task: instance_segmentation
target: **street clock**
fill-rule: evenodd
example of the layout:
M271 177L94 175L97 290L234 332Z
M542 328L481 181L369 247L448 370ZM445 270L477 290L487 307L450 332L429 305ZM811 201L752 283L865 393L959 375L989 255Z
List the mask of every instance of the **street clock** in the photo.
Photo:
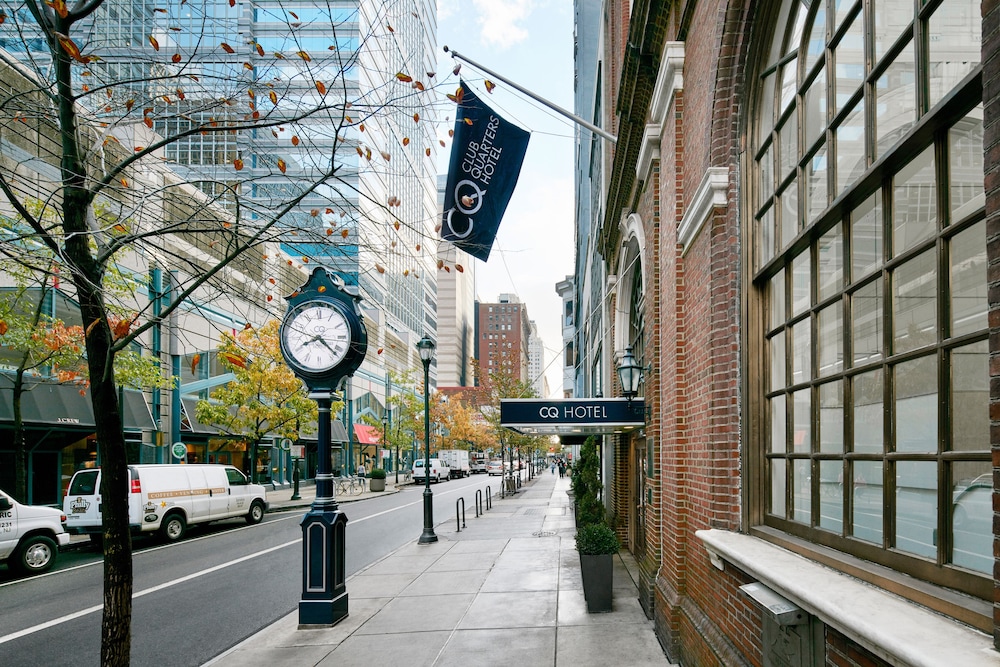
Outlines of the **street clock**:
M358 304L360 297L333 283L325 269L321 267L314 269L306 284L288 298L288 309L281 324L279 335L282 356L295 375L302 379L311 390L335 390L342 378L352 375L360 366L367 351L367 334Z

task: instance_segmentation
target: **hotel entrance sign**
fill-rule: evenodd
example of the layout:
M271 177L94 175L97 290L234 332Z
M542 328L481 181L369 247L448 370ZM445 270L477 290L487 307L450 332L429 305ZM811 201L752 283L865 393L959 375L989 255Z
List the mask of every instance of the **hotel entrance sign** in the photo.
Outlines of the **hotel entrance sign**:
M631 400L594 398L553 400L539 399L501 399L501 425L523 433L540 434L578 434L623 432L644 426L645 403L640 399Z

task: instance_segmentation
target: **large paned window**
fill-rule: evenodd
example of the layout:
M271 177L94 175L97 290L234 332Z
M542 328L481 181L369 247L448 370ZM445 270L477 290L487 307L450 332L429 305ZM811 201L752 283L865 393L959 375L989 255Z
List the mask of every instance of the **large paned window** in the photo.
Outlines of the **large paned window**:
M764 475L761 514L763 523L939 584L990 597L993 565L990 457L986 242L980 52L981 34L980 4L976 1L850 0L784 0L768 25L777 26L756 73L752 117L752 228L747 258L752 264L754 297L760 302L760 378L753 404L765 427L756 449Z

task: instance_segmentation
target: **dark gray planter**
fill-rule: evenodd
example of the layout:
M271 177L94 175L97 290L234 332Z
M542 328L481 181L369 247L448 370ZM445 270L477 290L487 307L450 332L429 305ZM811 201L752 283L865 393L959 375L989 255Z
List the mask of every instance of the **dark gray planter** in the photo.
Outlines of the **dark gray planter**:
M589 613L597 613L610 612L612 608L613 578L613 554L587 555L580 554L580 559L584 593Z
M371 478L369 480L370 490L373 492L380 492L385 490L386 486L386 479L379 479Z

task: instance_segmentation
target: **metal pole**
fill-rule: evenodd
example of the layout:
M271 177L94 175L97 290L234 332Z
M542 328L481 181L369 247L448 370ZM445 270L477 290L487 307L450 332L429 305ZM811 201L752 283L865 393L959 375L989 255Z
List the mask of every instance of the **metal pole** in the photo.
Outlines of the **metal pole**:
M611 134L606 131L530 91L499 74L462 55L445 45L443 50L454 57L465 61L474 67L507 84L526 95L594 133L614 143L618 142L616 136Z
M430 454L429 385L429 371L430 359L422 359L424 370L424 397L425 417L424 421L425 431L425 456L424 469L425 489L423 493L423 517L424 521L423 532L418 540L418 544L429 544L438 540L433 528L433 505L432 492L430 488L430 471L429 466Z

